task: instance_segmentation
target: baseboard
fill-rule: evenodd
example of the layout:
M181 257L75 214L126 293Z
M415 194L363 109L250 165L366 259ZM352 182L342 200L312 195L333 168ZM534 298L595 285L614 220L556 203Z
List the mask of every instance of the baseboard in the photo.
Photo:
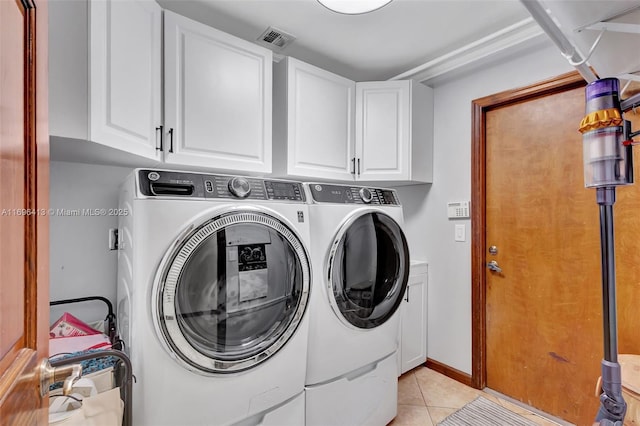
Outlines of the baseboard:
M426 367L444 375L452 379L471 387L473 386L472 376L468 374L447 365L433 359L427 358L425 365Z

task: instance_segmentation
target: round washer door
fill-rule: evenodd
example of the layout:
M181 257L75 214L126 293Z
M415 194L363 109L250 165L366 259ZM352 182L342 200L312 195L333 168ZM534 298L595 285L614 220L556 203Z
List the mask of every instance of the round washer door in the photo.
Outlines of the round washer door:
M300 324L308 302L310 281L310 269L307 252L299 238L284 222L273 215L260 211L233 211L213 217L189 233L168 256L155 295L157 307L156 320L163 338L168 347L187 368L202 373L231 373L249 369L266 360L284 346Z
M407 285L409 272L409 250L403 231L395 220L386 214L378 211L367 211L346 221L337 234L331 248L328 263L329 291L331 304L340 318L349 325L364 329L374 328L386 322L396 311L400 305Z

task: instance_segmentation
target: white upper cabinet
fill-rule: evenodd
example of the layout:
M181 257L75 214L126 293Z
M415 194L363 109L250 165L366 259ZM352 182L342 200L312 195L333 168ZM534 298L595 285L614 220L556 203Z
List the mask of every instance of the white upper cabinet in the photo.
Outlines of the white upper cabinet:
M156 130L161 124L161 39L162 12L158 3L147 1L118 1L114 0L88 1L51 0L49 4L50 48L49 68L50 72L50 135L64 139L76 139L87 140L132 154L151 159L159 159L159 147L160 133Z
M165 163L186 164L202 167L239 171L271 173L272 79L272 52L266 49L168 11L164 11L165 57Z
M432 182L433 94L431 88L410 80L400 81L362 82L356 84L356 179L366 181L399 181Z
M432 182L433 100L432 88L410 81L390 81L358 83L292 58L288 58L275 66L274 87L274 174L309 179L321 179L347 181L387 181L397 183Z
M355 82L290 57L275 65L274 94L274 171L282 175L308 178L352 180L354 167L354 152Z
M356 138L358 157L357 156L356 174L359 179L366 180L405 180L409 178L410 166L409 150L410 144L410 121L411 105L410 81L393 81L389 82L372 82L358 83L356 90Z

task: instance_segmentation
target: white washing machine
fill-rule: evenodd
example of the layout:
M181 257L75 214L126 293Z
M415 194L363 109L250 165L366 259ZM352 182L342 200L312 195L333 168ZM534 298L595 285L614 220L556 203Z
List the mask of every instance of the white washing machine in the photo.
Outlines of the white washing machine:
M305 417L304 393L309 316L306 312L309 299L311 272L308 254L309 234L308 210L302 185L296 182L169 171L137 169L123 184L120 201L117 310L119 332L131 359L136 380L133 386L133 424L138 425L302 425Z
M347 425L387 425L397 414L397 373L396 354L399 338L399 308L406 289L409 271L409 251L403 231L403 212L395 190L315 183L307 183L305 187L310 201L309 210L311 229L311 253L314 270L314 287L311 291L309 345L306 384L306 426Z

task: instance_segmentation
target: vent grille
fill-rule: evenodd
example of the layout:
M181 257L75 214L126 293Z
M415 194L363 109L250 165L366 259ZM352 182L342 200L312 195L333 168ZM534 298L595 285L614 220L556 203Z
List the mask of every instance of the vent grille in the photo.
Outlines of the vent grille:
M262 44L272 49L280 51L284 49L296 39L296 37L292 35L273 27L268 27L257 40Z

